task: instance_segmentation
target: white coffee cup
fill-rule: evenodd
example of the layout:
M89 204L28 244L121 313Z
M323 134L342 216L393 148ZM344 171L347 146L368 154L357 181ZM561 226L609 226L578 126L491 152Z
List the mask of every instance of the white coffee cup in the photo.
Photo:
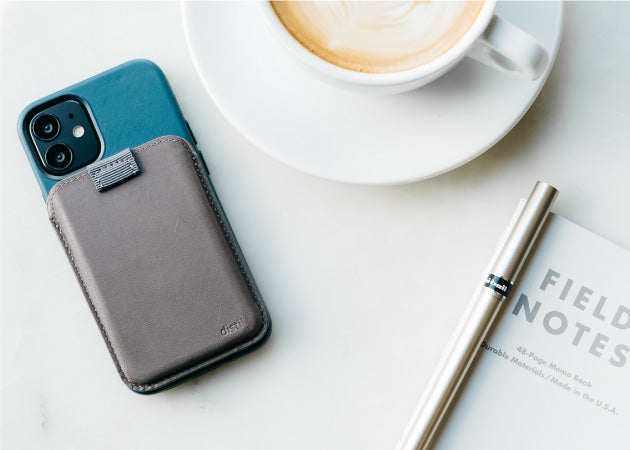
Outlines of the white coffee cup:
M543 74L549 62L548 53L537 40L524 31L494 14L496 0L486 0L477 17L463 36L447 51L428 63L403 71L384 73L370 73L356 71L338 66L319 57L300 44L285 27L268 1L260 3L260 8L271 31L285 49L305 67L324 80L338 86L362 91L382 93L399 93L420 87L436 79L452 68L463 58L467 56L491 67L526 80L535 80Z

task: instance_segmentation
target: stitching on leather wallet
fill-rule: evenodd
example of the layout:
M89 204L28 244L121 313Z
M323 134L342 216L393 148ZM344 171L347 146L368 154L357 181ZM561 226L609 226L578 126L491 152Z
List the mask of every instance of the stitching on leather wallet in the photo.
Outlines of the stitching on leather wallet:
M76 263L73 255L69 247L57 220L54 215L50 218L57 231L58 235L64 246L64 247L74 269L75 274L79 280L84 294L95 317L99 327L105 339L108 349L114 358L115 365L119 374L128 385L134 385L128 379L124 373L110 341L106 330L103 325L97 310L88 292L85 283Z
M228 230L211 195L202 175L201 169L194 155L192 153L193 158L193 162L202 185L212 208L223 231L223 233L229 244L233 254L246 281L250 292L254 298L257 307L262 315L263 313L263 309L258 297L258 295L249 276L249 274L240 258L236 246L231 238L231 234Z
M151 384L137 384L130 381L124 372L117 355L88 291L71 251L55 216L53 198L59 191L63 187L87 176L87 172L82 172L61 182L49 193L48 202L50 206L50 219L55 227L73 267L75 273L80 283L84 294L100 328L119 374L125 383L133 389L139 391L146 391L156 388L165 386L178 379L190 375L247 347L259 339L251 339L234 347L223 353L216 355ZM256 305L263 319L263 327L256 337L263 335L268 331L268 317L248 272L231 237L231 233L226 226L217 206L204 179L194 151L188 142L182 138L174 137L153 142L146 146L132 149L137 153L149 150L162 143L169 142L180 142L187 151L193 162L197 175L212 209L243 275Z

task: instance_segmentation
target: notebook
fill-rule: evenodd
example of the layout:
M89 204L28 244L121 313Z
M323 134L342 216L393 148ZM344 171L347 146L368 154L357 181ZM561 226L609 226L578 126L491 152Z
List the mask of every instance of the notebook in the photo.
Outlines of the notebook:
M551 215L527 261L492 334L486 339L473 371L439 435L435 448L439 450L596 449L628 449L630 443L630 252L557 215Z

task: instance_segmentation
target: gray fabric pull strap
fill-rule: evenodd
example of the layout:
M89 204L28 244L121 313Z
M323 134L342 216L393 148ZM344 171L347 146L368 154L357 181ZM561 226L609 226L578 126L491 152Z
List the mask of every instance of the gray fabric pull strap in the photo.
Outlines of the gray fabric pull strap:
M133 176L140 172L139 168L129 148L107 158L95 162L87 166L87 170L97 190L100 192Z

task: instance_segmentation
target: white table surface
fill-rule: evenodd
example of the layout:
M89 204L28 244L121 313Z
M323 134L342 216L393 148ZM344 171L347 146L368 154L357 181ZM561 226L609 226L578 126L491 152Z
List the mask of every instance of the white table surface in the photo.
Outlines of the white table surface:
M567 3L564 35L556 65L542 93L522 122L491 150L457 170L426 181L394 187L363 187L332 182L302 174L273 160L249 144L221 117L197 78L184 40L179 3L2 3L0 25L1 69L2 327L2 449L227 448L319 449L326 448L393 449L463 308L480 277L498 237L520 197L525 197L538 178L561 189L555 211L625 248L630 248L630 57L630 3ZM172 390L150 397L130 393L120 380L56 236L47 219L44 203L16 134L17 115L27 103L132 58L154 59L167 75L213 175L214 183L272 316L274 332L264 348Z

